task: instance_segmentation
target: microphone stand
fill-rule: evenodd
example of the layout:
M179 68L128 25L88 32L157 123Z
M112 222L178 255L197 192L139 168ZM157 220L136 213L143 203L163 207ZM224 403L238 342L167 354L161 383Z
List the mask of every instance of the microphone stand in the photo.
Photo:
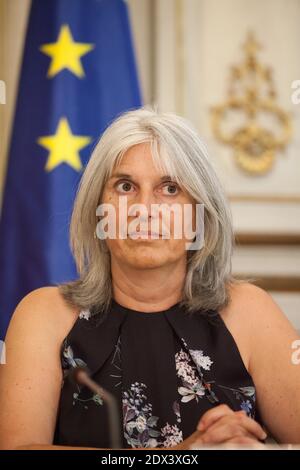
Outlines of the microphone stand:
M116 398L109 392L98 385L95 381L91 379L86 369L82 367L75 367L72 371L72 377L77 384L83 385L87 387L94 393L100 396L107 405L108 409L109 429L111 448L114 449L118 449L122 448L121 440L120 425L120 418Z

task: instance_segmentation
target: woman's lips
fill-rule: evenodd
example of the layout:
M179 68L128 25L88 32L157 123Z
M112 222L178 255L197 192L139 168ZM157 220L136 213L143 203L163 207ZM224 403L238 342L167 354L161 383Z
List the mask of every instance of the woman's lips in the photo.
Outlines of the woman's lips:
M138 231L136 232L130 232L128 235L131 237L140 237L155 238L159 239L163 235L155 232L147 231Z

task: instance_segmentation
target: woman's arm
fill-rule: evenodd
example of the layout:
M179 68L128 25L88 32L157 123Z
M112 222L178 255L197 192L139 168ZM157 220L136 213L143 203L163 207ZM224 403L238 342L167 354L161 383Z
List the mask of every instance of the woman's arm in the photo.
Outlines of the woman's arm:
M249 365L248 369L254 381L256 387L258 407L263 421L272 436L281 443L300 443L300 364L293 363L292 358L294 352L293 345L294 341L300 339L299 335L270 295L265 291L251 284L245 284L235 288L232 306L232 317L229 321L232 325L232 332L242 327L247 338L249 351Z
M6 337L6 364L0 366L0 448L10 449L37 443L44 445L50 445L53 441L62 377L60 361L60 348L62 340L72 326L77 315L66 306L55 287L37 289L31 293L20 302L12 318Z

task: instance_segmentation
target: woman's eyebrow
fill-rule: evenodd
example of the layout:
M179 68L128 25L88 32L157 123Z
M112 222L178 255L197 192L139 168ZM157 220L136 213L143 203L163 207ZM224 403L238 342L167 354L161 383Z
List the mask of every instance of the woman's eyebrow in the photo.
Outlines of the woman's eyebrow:
M132 175L124 173L116 173L112 175L110 179L115 178L125 178L133 180L135 178ZM173 180L172 179L169 175L165 175L160 178L160 179L162 182L167 181Z
M109 179L116 178L125 178L132 179L132 176L128 174L122 173L116 173L110 176L112 177Z

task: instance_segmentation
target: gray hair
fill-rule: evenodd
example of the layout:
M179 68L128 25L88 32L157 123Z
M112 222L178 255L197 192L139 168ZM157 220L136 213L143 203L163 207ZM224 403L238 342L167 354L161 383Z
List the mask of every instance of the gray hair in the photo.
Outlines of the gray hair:
M70 226L70 244L79 275L77 280L61 284L59 289L65 300L73 306L99 313L108 311L112 298L112 282L110 264L110 255L104 241L93 237L97 223L96 209L101 200L103 189L114 168L128 149L137 144L150 143L154 163L168 174L198 202L204 204L204 245L201 249L188 252L186 277L182 295L182 305L190 312L200 311L204 312L215 311L227 305L229 301L229 283L239 282L231 275L231 260L234 241L231 213L224 191L209 158L206 147L196 131L187 120L172 113L162 113L147 107L126 112L117 118L105 131L96 146L86 167L80 182L75 201Z

